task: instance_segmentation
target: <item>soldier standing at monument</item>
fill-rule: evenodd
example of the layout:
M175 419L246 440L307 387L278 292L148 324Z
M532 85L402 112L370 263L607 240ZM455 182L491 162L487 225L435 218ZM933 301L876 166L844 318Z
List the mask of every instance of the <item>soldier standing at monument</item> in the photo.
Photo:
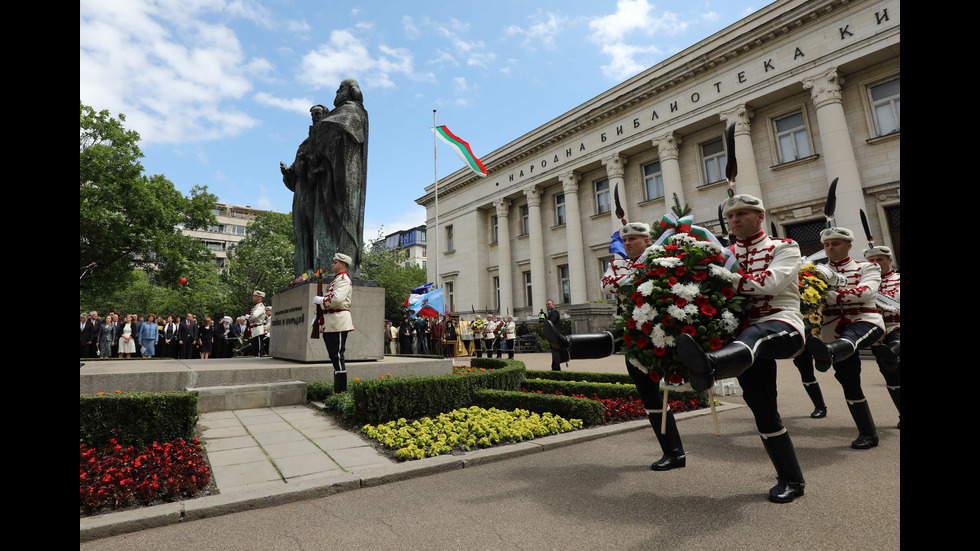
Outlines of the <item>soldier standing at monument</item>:
M352 295L352 284L347 270L352 260L350 256L339 252L334 255L330 270L336 277L325 287L323 296L315 296L313 300L314 304L320 306L322 315L313 322L318 326L334 369L334 392L341 393L347 390L347 373L345 361L346 344L349 333L354 330L350 310Z

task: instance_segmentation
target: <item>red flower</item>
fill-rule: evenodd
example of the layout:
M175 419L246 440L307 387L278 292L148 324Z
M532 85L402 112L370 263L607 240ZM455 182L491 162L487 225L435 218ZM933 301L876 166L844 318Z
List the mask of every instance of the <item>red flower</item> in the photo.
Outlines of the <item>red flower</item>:
M665 355L666 353L666 348L654 346L652 349L655 356L661 357Z
M697 336L697 329L693 326L689 325L685 325L681 330L682 333L685 333L693 337Z
M682 297L677 297L674 303L677 307L682 308L687 305L688 300Z
M720 290L721 294L727 299L734 297L735 293L733 289L729 287L725 287Z
M655 383L659 383L661 379L661 377L659 373L652 370L651 369L648 373L648 374L651 380Z
M677 283L677 278L675 277L668 277L668 281L670 285L673 285Z
M645 334L650 334L654 325L651 322L647 321L648 322L644 322L641 326L641 331Z
M698 270L693 272L692 277L693 280L698 282L703 281L707 279L707 273L703 270Z
M706 315L710 317L710 316L714 316L716 314L716 310L715 308L711 306L706 304L701 307L701 312Z
M636 320L632 318L629 318L626 324L628 329L636 329Z
M674 271L675 275L680 277L684 276L687 272L686 268L683 266L678 266Z
M683 377L675 373L668 375L667 380L672 384L679 384L683 382Z
M719 339L715 337L711 337L713 338L708 339L708 343L711 350L715 350L719 349L723 346L723 342Z
M645 338L641 338L637 340L637 344L638 348L642 349L646 349L649 343L649 340Z
M633 339L630 335L625 335L624 338L624 345L628 346L632 346L634 344Z

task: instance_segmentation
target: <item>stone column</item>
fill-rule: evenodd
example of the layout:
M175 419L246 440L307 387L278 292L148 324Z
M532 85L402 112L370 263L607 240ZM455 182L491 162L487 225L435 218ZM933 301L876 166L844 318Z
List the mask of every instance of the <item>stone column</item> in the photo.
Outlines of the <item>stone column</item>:
M543 233L540 208L541 195L539 189L535 187L523 190L528 202L530 264L532 281L532 296L530 305L532 314L545 308L546 299L546 282L545 263L543 245ZM522 278L522 295L524 292L523 287L524 283Z
M618 231L622 226L621 220L616 216L613 195L617 187L621 206L623 207L625 220L630 221L627 207L631 204L628 200L624 182L624 171L627 160L626 156L620 153L616 153L601 160L602 164L606 169L609 184L611 207L610 214L613 231Z
M566 244L568 255L570 286L571 295L570 299L572 304L580 304L586 302L586 284L584 248L578 192L579 184L581 177L572 170L559 176L564 191L566 212Z
M835 225L853 230L855 237L851 251L851 258L860 259L860 251L867 246L867 240L862 227L859 211L863 209L868 212L852 143L848 129L842 102L841 86L843 79L838 75L836 68L819 76L803 80L803 88L810 91L812 100L815 105L828 187L834 178L838 178L836 198Z
M735 124L734 140L735 144L735 159L737 163L737 172L734 187L736 193L743 193L757 197L764 200L762 192L751 139L749 119L755 115L743 104L729 111L721 113L720 117L725 124L726 131L730 124ZM733 152L726 152L730 156Z
M498 308L498 313L503 316L514 315L512 281L513 283L511 249L508 214L510 201L506 199L501 199L494 202L497 219L498 240L497 244L498 260L499 293L500 301Z
M679 166L679 146L682 142L681 138L672 132L669 132L663 136L652 140L652 144L657 147L664 183L665 215L673 205L673 196L675 193L682 208L685 204L681 174Z

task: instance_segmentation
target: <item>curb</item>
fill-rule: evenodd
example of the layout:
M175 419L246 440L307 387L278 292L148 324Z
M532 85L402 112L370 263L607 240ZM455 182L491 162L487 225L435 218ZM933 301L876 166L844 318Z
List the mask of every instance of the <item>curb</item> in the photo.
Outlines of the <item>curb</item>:
M80 519L80 543L179 523L324 497L338 493L451 471L514 458L646 428L650 426L648 420L643 419L583 429L561 434L542 437L533 440L471 451L456 455L444 455L361 470L358 474L348 472L311 479L289 482L279 487L268 487L227 495L220 494L126 511L111 513ZM675 416L677 420L711 414L710 407L698 410L680 413ZM714 409L719 412L746 406L722 403Z

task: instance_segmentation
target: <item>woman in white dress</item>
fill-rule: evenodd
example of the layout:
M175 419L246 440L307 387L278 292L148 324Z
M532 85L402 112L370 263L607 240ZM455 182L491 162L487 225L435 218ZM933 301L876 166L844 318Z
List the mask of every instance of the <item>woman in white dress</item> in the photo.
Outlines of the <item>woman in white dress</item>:
M121 325L121 331L119 335L119 340L118 349L120 357L130 358L132 354L136 352L136 339L137 335L134 335L132 327L133 315L129 313Z

